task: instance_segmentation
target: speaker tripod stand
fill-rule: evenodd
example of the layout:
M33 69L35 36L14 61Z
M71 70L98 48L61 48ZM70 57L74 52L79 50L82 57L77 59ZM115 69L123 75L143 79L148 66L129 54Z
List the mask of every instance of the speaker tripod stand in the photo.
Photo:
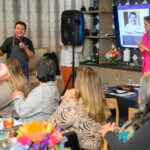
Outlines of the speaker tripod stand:
M73 44L72 47L72 74L70 74L70 75L64 89L62 93L62 95L64 95L71 80L72 78L72 85L74 88L75 75L76 77L75 70L75 49L74 51L75 46Z

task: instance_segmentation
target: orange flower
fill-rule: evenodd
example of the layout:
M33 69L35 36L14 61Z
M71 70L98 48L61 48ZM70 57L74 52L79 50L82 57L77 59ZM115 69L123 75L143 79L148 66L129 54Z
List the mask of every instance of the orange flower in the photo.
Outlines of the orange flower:
M42 130L42 123L40 122L32 122L27 125L25 124L19 128L20 132L19 130L20 134L19 136L28 136L34 133Z
M42 130L42 123L40 122L33 122L29 123L27 127L28 131L29 136L31 134Z
M39 131L40 132L36 132L28 136L31 141L37 144L44 140L45 136L45 134L44 133Z

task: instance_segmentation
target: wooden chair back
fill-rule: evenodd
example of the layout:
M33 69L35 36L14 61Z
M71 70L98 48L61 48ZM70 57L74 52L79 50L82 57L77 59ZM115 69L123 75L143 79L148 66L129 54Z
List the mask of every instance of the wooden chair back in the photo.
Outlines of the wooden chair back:
M109 147L107 141L103 136L101 142L101 146L100 150L109 150Z
M130 108L132 107L128 108L128 120L132 119L132 118L137 111L139 109L134 108Z
M115 120L116 126L119 126L119 109L117 101L117 99L113 98L106 98L106 103L109 108L113 110L114 108L115 110L116 116Z

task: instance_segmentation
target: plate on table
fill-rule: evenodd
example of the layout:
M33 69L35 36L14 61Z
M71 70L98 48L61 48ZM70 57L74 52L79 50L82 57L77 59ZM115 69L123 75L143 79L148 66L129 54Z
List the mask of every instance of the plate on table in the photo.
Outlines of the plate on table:
M127 91L133 91L134 90L134 86L130 85L122 85L118 86L119 91L120 90Z
M115 89L114 88L111 92L118 94L124 94L128 92L128 91L121 90Z

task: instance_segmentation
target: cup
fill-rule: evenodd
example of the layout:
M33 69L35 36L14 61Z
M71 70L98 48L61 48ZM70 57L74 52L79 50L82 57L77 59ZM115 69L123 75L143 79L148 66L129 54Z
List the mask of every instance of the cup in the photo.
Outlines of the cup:
M11 116L4 116L3 119L3 129L8 130L9 130L13 128L13 122L14 124L13 117Z
M107 82L103 82L102 85L103 85L103 89L104 93L107 93L109 88L109 83Z
M130 78L126 80L126 84L128 85L132 85L133 84L133 80Z

